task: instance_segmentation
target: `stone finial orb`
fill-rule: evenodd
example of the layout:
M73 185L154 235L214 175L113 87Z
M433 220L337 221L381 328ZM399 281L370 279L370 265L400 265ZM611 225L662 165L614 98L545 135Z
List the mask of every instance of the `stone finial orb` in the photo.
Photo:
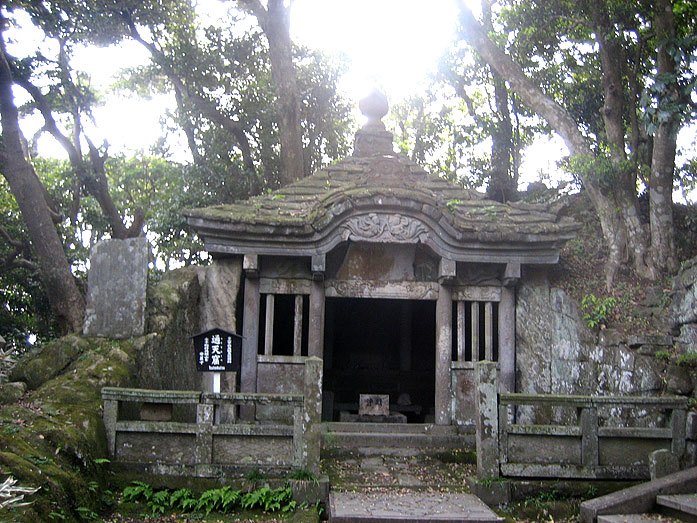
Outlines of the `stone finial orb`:
M381 92L374 88L368 95L359 101L359 108L364 116L368 117L368 121L365 127L379 127L384 129L384 125L381 120L388 112L389 107L387 97Z

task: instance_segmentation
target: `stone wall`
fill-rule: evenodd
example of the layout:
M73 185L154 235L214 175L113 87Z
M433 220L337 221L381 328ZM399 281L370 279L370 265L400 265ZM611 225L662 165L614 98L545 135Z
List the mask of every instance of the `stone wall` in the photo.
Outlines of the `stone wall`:
M659 350L670 352L675 341L688 345L690 336L697 332L697 324L685 323L690 326L681 331L681 337L676 341L670 335L658 336L622 336L610 329L596 333L589 330L581 318L576 303L562 289L553 287L542 270L527 269L517 290L516 333L516 391L527 393L574 394L589 395L623 395L694 394L696 376L689 377L689 368L654 355ZM545 413L537 411L535 416L560 421L567 420L576 413L551 410ZM617 422L626 422L629 416L635 419L642 416L642 412L606 412L606 416L618 418ZM692 310L692 315L685 313L682 317L697 322L697 310L691 306L685 305L678 310ZM693 282L684 299L697 301L697 291ZM522 415L532 416L532 411L522 411ZM648 424L661 420L647 420Z

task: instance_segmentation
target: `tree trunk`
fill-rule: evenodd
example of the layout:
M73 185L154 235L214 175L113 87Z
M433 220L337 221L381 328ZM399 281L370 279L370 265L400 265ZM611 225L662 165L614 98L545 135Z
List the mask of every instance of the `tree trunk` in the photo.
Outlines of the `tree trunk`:
M625 113L625 96L623 84L623 50L619 44L603 0L596 0L591 5L595 36L599 49L602 73L603 99L604 104L601 110L609 149L609 156L617 179L612 185L612 192L625 227L627 246L631 252L635 270L640 276L654 280L657 275L651 259L647 256L648 252L647 234L639 216L639 206L636 190L636 172L630 170L626 162L624 117Z
M511 174L511 163L513 152L513 128L509 108L509 96L505 81L493 67L489 66L494 88L494 99L498 116L498 121L495 129L492 134L492 150L490 175L486 193L488 198L502 202L517 200L517 185ZM492 31L491 6L491 1L482 1L482 7L485 31Z
M268 41L271 65L271 74L276 94L276 107L278 119L281 149L281 166L280 181L284 186L306 176L304 158L300 109L301 99L297 82L297 78L292 58L292 43L290 37L290 6L286 7L283 0L268 0L266 10L258 0L242 0L256 17Z
M677 261L675 249L672 196L678 125L675 114L667 121L660 124L654 137L649 188L650 206L651 248L655 264L661 272L670 273L677 269ZM675 62L661 43L675 39L675 22L670 0L658 0L655 9L655 19L656 39L659 43L657 62L658 75L675 73ZM665 94L665 96L679 96L674 87Z
M492 42L486 35L470 10L459 0L463 35L489 65L505 78L524 103L548 122L553 129L564 139L572 155L588 158L594 157L590 147L572 116L562 107L542 92L540 88L528 79L522 69ZM598 214L606 243L610 253L606 267L606 282L608 289L612 287L615 276L622 260L622 253L626 245L627 237L623 222L615 204L589 177L581 176L582 182Z
M2 149L0 153L0 167L16 200L27 229L38 260L41 276L53 311L63 333L80 330L84 318L85 302L78 289L43 195L43 186L26 158L22 147L18 116L11 89L12 78L5 51L4 38L0 38L0 114L2 122Z

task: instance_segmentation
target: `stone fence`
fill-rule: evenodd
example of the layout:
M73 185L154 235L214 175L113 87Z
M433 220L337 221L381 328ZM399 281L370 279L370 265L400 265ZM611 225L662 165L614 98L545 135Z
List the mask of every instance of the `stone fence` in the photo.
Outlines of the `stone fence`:
M319 475L320 438L314 427L321 421L322 359L309 357L305 362L303 394L219 393L114 388L103 387L104 421L110 458L121 468L156 474L213 477L256 469L281 469L302 468ZM271 404L280 404L293 408L293 425L248 423L216 423L216 409L223 409L234 412L238 406L249 409ZM195 408L196 422L170 421L174 405ZM130 404L140 404L140 420L126 419Z
M690 462L691 458L686 455L687 438L695 439L695 413L687 415L687 397L582 396L537 394L499 394L495 364L488 362L477 363L477 450L479 479L506 477L541 477L595 479L649 479L649 454L658 449L668 449L677 461ZM542 425L518 424L518 410L522 408L562 408L575 411L576 425ZM605 423L619 409L633 409L637 411L659 411L659 418L667 421L666 427L621 426Z

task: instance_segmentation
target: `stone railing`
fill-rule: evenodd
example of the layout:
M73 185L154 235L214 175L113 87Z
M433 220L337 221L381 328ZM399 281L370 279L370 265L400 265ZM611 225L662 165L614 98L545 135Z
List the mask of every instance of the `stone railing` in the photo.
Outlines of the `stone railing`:
M648 457L651 452L660 449L668 449L678 460L682 459L686 448L686 421L687 399L680 397L655 397L579 396L536 394L498 394L495 364L489 362L477 363L476 382L478 475L480 479L505 477L553 477L599 479L643 479L649 477ZM603 425L599 411L609 409L638 409L644 411L664 411L668 420L667 427L636 427ZM559 407L577 410L577 425L533 425L516 423L516 408L521 407Z
M115 388L109 387L102 389L104 408L104 421L110 458L120 466L157 474L188 475L202 477L213 477L239 469L277 468L281 469L302 468L319 474L320 439L314 428L321 420L322 359L309 357L305 363L304 388L302 395L249 393L219 393ZM216 423L216 409L235 412L237 406L251 408L278 403L293 408L293 425L246 423ZM196 409L196 422L169 421L173 405L187 405ZM127 403L141 404L149 414L137 420L121 419L120 413L128 411Z

